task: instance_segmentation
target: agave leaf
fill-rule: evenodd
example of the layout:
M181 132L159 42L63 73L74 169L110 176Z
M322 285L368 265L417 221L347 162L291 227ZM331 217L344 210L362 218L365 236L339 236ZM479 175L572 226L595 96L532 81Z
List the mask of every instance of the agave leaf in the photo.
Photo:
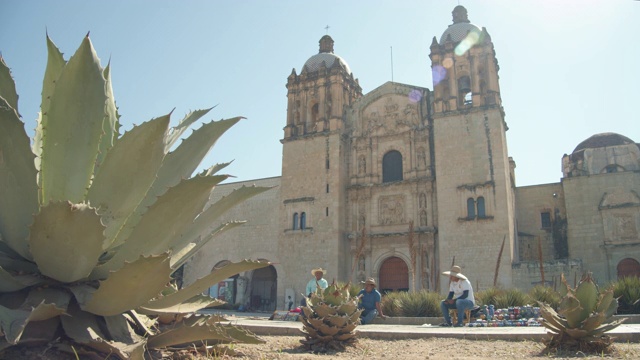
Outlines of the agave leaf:
M355 311L357 310L357 303L353 301L349 301L340 305L338 309L338 314L343 315L350 315Z
M15 83L13 79L9 68L4 61L4 60L0 54L0 97L4 99L8 104L12 108L18 113L18 96L16 90Z
M208 275L197 280L193 283L175 293L156 300L151 301L143 306L146 309L157 310L177 305L201 293L210 286L227 278L242 272L262 268L270 265L270 263L265 261L255 261L245 260L240 262L230 263L220 268L215 269Z
M0 267L0 292L12 292L20 290L30 286L35 285L41 282L42 280L35 276L31 275L13 275Z
M565 296L572 291L572 290L568 284L564 275L564 273L562 273L561 276L561 284L559 287L558 292L561 298Z
M169 346L174 346L182 344L199 343L213 344L230 343L234 341L221 326L210 325L205 323L189 326L183 324L177 325L170 329L149 337L147 345L151 348L161 348Z
M337 314L337 309L333 307L326 304L318 304L320 305L316 305L313 309L318 316L318 317L323 318L328 316L332 316Z
M64 290L53 288L39 288L31 290L20 309L30 311L35 308L42 307L42 309L38 315L31 318L31 321L42 321L65 313L71 299L71 294Z
M36 178L37 173L34 167L34 156L29 147L29 139L15 109L11 108L5 99L0 96L0 200L0 237L11 249L27 259L32 259L28 249L28 244L23 240L27 238L29 231L28 226L32 220L32 215L38 211L38 196ZM3 61L1 67L5 66Z
M130 318L131 322L137 325L138 328L144 330L145 334L152 335L156 333L154 327L156 324L156 320L152 319L145 315L138 313L133 310L129 310L124 315Z
M221 225L211 233L207 235L203 240L196 239L196 243L191 243L184 246L181 244L177 244L175 248L177 253L171 258L171 266L174 270L181 266L199 250L216 236L222 233L232 229L240 226L246 223L246 221L235 221L233 222L225 223ZM193 244L193 246L189 245Z
M600 326L593 331L591 333L592 336L600 336L604 334L606 332L614 329L620 325L629 318L623 318L618 320L617 320L607 324L604 324Z
M18 273L22 273L33 274L38 273L37 265L31 262L29 262L21 258L18 254L14 253L12 256L8 256L5 252L12 252L8 246L1 242L1 235L0 237L0 268L1 268L7 271L12 271Z
M170 270L168 254L141 258L131 263L127 263L119 270L112 272L106 280L100 282L99 288L92 293L88 301L79 300L82 309L100 315L107 316L116 315L140 306L159 294L170 280ZM86 288L78 288L80 292Z
M104 318L106 327L111 339L115 340L115 341L129 344L133 343L137 343L142 342L144 338L136 334L135 332L129 323L128 319L122 314L111 316L105 316Z
M64 313L64 309L57 308L54 304L46 304L42 303L37 306L29 310L23 310L21 309L13 310L0 305L0 332L3 332L7 341L11 344L16 344L20 339L25 328L30 321L36 321L48 319Z
M583 320L587 318L596 308L598 300L598 290L596 284L592 281L589 275L586 280L580 282L575 292L576 293L576 297L580 302L582 309L581 316Z
M62 70L66 64L62 54L47 34L46 39L47 43L48 55L46 68L43 83L41 106L40 112L38 113L37 124L35 131L32 150L36 157L35 163L37 171L41 169L41 164L42 140L44 136L44 130L47 126L48 122L47 116L50 104L50 99L54 91L56 82L59 77ZM40 186L40 181L37 182Z
M52 202L45 206L41 210L35 217L30 229L29 240L29 246L34 259L42 274L63 282L73 282L87 277L95 266L102 251L104 225L100 223L100 218L94 209L84 204L75 205L68 202Z
M334 337L336 340L341 341L346 341L354 338L358 335L354 333L344 333L346 334L341 334Z
M96 167L99 167L106 155L109 149L113 146L113 142L117 139L119 126L117 109L114 98L110 72L110 64L109 62L103 72L103 76L106 82L105 86L106 96L106 102L104 106L105 113L102 125L103 134L100 140L96 162Z
M212 189L217 183L226 179L226 176L220 176L204 177L198 176L183 181L178 185L168 190L144 215L125 243L119 247L111 260L95 269L91 277L93 279L105 277L108 272L117 269L126 261L132 261L140 255L153 255L163 253L173 248L173 242L179 241L181 235L191 225L198 214L202 211Z
M103 123L105 115L105 104L108 100L105 91L106 84L98 58L88 37L87 36L61 72L54 89L47 114L43 144L40 174L43 204L53 201L68 200L77 204L83 201L93 173L103 130Z
M234 189L231 193L217 201L200 214L193 224L185 234L181 241L182 246L177 247L181 248L190 242L195 242L198 237L204 239L207 235L211 233L211 228L216 222L220 216L236 205L252 197L271 189L271 187L242 186L240 189Z
M586 330L578 328L567 328L565 329L564 329L566 334L575 339L580 339L589 336L589 332Z
M158 176L145 198L137 210L138 213L143 213L145 209L155 202L158 197L170 188L179 183L182 179L190 177L202 160L210 150L220 136L241 119L241 117L240 117L208 123L196 130L177 147L174 151L167 154L159 171Z
M109 246L116 246L121 244L111 244L119 230L144 197L147 191L155 179L157 172L161 165L164 154L164 137L169 125L169 116L167 115L144 123L135 127L116 141L113 147L108 153L101 166L97 168L94 180L87 196L92 206L98 208L106 225L105 236Z
M154 309L146 308L143 306L138 309L138 312L149 315L156 315L168 313L184 314L188 313L192 313L206 307L224 305L222 304L226 303L218 299L207 296L202 295L198 295L181 303L170 307L158 309Z
M340 328L344 326L348 323L349 317L343 316L332 316L327 320L334 326Z
M233 162L231 161L232 162L222 163L218 163L210 167L204 171L203 170L202 175L206 176L210 176L215 174L219 171L225 168Z
M605 315L605 319L609 319L611 316L615 314L618 308L619 303L617 298L613 298L611 302L610 301L609 306L608 308L604 310Z
M227 335L231 337L235 342L247 344L261 344L267 342L258 337L253 333L247 329L229 324L223 325L219 324L216 326L220 326L225 331Z
M581 323L580 329L582 329L588 332L589 333L596 329L598 327L604 322L606 318L604 313L595 313L591 315L586 319L586 320Z
M171 128L165 137L165 153L168 153L173 146L188 127L198 120L212 109L216 106L206 109L191 111L181 120L177 126Z
M556 328L563 329L569 327L569 324L566 319L561 318L557 312L553 308L547 304L540 302L538 302L541 312L541 316L549 323Z
M75 306L70 306L70 316L62 316L61 319L65 334L78 343L83 344L104 353L113 354L123 359L140 360L144 360L144 349L146 341L144 339L138 342L128 344L110 340L101 329L100 322L97 316L88 312L82 311Z
M577 327L586 317L582 318L582 308L579 300L569 292L565 297L563 297L560 304L558 308L558 313L566 318L570 327L573 328Z
M326 324L323 323L316 327L316 331L317 329L321 334L329 336L333 336L337 334L342 329Z
M609 309L611 303L614 299L613 293L613 289L612 288L608 290L607 290L602 294L601 295L596 308L594 312L599 313L604 312Z

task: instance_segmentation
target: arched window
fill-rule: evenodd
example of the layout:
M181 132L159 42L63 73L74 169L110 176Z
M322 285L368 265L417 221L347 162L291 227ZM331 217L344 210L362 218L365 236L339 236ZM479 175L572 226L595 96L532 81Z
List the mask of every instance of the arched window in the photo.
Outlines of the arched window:
M293 230L297 230L298 228L298 213L294 213L293 216Z
M302 212L300 216L300 229L303 230L306 228L306 213L304 212Z
M383 158L383 181L384 183L388 182L399 181L403 180L403 175L402 156L400 152L393 150L386 153Z
M462 105L471 105L472 103L471 82L469 76L463 76L458 79L458 89Z
M316 104L312 106L311 112L311 116L312 126L318 121L319 117L319 106L320 105Z
M624 168L616 164L609 164L611 165L607 165L603 170L602 173L614 173L621 172L625 171Z
M483 218L486 216L485 207L485 201L484 197L478 197L477 200L477 214L479 218Z
M475 202L473 198L468 198L467 201L467 218L471 219L475 218Z

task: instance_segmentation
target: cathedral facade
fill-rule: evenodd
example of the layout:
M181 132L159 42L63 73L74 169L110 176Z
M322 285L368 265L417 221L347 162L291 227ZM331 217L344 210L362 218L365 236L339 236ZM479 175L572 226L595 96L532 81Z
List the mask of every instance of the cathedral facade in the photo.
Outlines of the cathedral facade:
M334 53L334 41L328 34L320 39L319 53L308 58L299 74L294 69L287 79L287 111L282 142L282 176L220 185L212 193L211 204L242 185L273 186L270 190L244 202L224 215L227 220L245 219L249 223L221 235L197 253L184 269L184 280L187 284L209 273L213 267L246 258L270 260L270 267L238 275L211 288L209 295L264 311L282 308L290 301L298 302L314 267L327 269L326 279L357 282L374 276L382 291L447 290L440 273L456 263L469 275L476 290L494 286L528 288L541 283L554 284L562 273L571 280L585 271L592 271L601 284L626 275L640 276L640 145L622 135L609 133L591 136L562 158L563 177L559 183L515 187L515 161L509 157L506 134L508 129L501 99L496 54L488 30L472 25L463 6L453 9L453 23L430 46L433 90L389 81L365 95L346 61Z

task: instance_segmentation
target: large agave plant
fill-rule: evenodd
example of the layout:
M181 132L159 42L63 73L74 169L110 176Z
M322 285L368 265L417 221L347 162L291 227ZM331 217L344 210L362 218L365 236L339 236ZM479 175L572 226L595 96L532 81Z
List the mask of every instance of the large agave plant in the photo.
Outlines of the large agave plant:
M557 312L549 305L539 302L543 319L542 325L550 331L552 337L546 342L547 348L556 348L577 349L581 351L598 352L607 350L613 341L609 336L604 335L604 333L617 327L627 319L612 321L611 317L615 313L619 302L614 298L612 288L601 293L589 272L583 276L577 287L573 289L568 285L564 276L561 277L563 284L560 289L561 299Z
M345 345L355 341L357 334L354 330L360 322L361 310L358 309L358 297L351 296L349 291L350 283L341 287L334 282L323 290L318 287L317 291L307 298L307 305L302 308L303 315L302 320L305 340L300 340L307 348L316 352L325 352L329 349L342 350Z
M189 178L217 139L240 118L207 123L178 145L174 146L187 128L211 109L190 112L176 127L169 128L170 114L148 121L120 136L118 115L111 86L110 67L102 68L88 35L68 62L47 36L48 60L43 83L41 111L31 147L18 111L18 96L8 67L0 56L0 337L0 351L13 345L49 341L57 337L77 348L114 354L124 359L142 359L146 350L194 343L221 344L240 341L255 342L260 340L244 330L219 323L223 319L184 316L165 333L155 326L158 315L189 314L216 301L201 295L210 285L240 272L267 266L266 262L243 261L230 264L180 290L171 286L172 275L191 256L216 234L237 226L242 222L217 224L216 220L231 206L267 188L243 187L204 210L212 188L229 176L214 174L228 164L218 164L196 176Z

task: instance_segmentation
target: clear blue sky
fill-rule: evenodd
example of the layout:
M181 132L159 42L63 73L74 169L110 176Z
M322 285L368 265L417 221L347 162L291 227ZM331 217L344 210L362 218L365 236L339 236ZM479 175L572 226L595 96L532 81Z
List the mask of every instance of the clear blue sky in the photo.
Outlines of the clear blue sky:
M226 170L240 181L281 175L281 143L286 117L286 79L294 67L299 74L305 61L318 52L318 40L328 31L335 41L335 52L347 61L366 94L391 79L390 50L393 46L393 81L432 88L429 49L433 36L439 37L452 21L451 10L459 3L467 8L471 22L487 29L492 37L500 67L501 94L509 128L507 135L510 156L516 161L516 182L518 186L558 182L561 177L561 158L587 137L600 132L616 132L640 143L640 65L639 1L628 0L527 0L305 1L301 0L279 1L255 0L238 1L0 0L0 52L11 69L20 95L19 105L28 133L32 135L39 106L42 80L46 62L46 30L68 60L88 31L104 67L111 59L113 86L124 129L174 110L174 124L188 111L218 105L205 120L244 116L248 118L231 129L216 145L201 167L235 159Z

